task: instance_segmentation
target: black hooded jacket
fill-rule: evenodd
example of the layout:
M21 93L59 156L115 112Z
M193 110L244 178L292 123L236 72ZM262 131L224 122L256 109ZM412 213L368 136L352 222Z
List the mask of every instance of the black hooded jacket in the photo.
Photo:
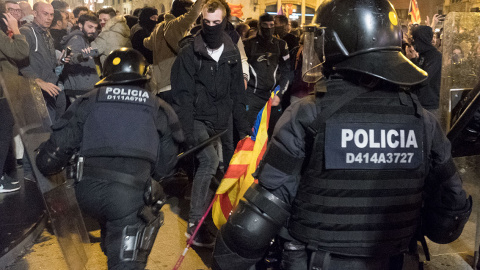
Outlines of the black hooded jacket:
M155 27L157 22L150 19L150 17L154 15L159 15L156 9L148 7L145 7L142 11L139 16L138 23L140 27L136 28L132 33L131 37L132 47L142 53L142 54L146 59L149 64L153 64L153 52L145 47L143 44L143 40L148 37L149 37L151 33Z
M224 45L223 52L218 63L207 54L206 46L201 34L183 41L184 47L182 47L171 70L171 82L173 98L173 107L178 115L187 139L193 137L193 126L194 120L211 122L216 130L228 129L228 119L233 114L234 123L240 133L246 133L250 128L245 118L246 110L244 88L240 55L238 49L227 33L223 32L221 37Z
M419 54L418 63L417 65L428 73L428 78L421 83L412 87L412 92L417 95L422 106L428 110L438 109L439 105L439 98L441 79L442 55L432 44L433 34L432 28L428 26L418 26L412 30L412 36L414 40L414 45L415 49Z

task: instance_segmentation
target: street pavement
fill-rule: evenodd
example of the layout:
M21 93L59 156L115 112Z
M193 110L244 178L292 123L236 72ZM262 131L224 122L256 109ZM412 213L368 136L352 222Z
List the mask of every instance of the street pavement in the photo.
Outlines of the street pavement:
M464 181L464 186L467 191L474 199L474 208L462 234L459 239L447 245L438 245L427 240L431 257L431 261L424 263L424 270L463 270L474 269L474 255L478 249L478 241L475 245L477 215L480 196L480 187L478 181L480 174L480 157L455 159L455 162ZM161 270L172 269L186 246L186 240L185 233L187 225L186 218L188 214L189 201L179 192L180 196L170 198L163 209L165 216L165 224L161 227L146 268L152 270L157 269ZM68 269L55 237L47 228L31 248L12 265L5 269L10 270L37 269L60 270ZM107 269L106 257L101 251L98 241L101 232L87 218L87 226L94 241L86 247L90 257L85 269L92 270L103 270ZM187 253L180 269L187 270L198 270L209 269L211 262L211 250L203 248L191 248ZM426 261L420 246L421 253L420 257L421 261ZM214 233L213 225L209 224L210 231Z

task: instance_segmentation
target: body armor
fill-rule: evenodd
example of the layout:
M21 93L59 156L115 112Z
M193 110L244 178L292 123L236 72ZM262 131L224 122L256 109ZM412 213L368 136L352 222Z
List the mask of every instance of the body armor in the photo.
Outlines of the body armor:
M303 174L293 206L289 229L293 237L308 244L313 249L319 249L334 253L359 256L376 256L398 254L406 250L409 243L418 226L422 204L422 192L426 173L424 165L424 128L421 109L412 97L403 91L369 91L360 95L341 107L321 124L314 137L312 153L307 168ZM329 83L328 91L332 99L339 99L338 93L351 91L361 87L339 81ZM316 102L321 109L333 102L327 96Z
M87 157L102 156L143 158L154 163L156 160L159 142L156 119L159 106L155 96L138 86L130 85L123 86L104 86L95 91L96 97L90 97L94 102L93 107L84 126L84 132L83 141L81 149L81 155ZM129 126L124 124L129 122Z

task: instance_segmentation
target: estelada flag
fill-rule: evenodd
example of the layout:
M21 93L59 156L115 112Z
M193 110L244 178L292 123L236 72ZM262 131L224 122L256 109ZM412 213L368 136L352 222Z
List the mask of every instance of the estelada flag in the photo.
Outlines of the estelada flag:
M231 16L237 16L235 17L241 18L243 17L243 13L242 8L243 10L243 5L241 4L232 4L228 3L229 6L231 10Z
M212 209L212 217L217 229L226 223L229 216L233 209L237 206L239 201L243 196L247 189L256 181L252 176L263 157L266 150L268 140L268 136L267 132L269 123L272 99L271 97L264 107L259 113L257 117L252 136L244 138L238 143L228 168L216 192ZM279 90L278 86L275 93Z
M420 24L421 22L420 12L418 6L417 0L410 0L410 4L408 14L411 15L411 20L413 24Z

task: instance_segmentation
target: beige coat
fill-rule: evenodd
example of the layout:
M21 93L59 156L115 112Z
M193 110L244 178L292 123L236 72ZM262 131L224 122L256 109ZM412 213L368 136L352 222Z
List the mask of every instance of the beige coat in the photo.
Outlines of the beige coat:
M110 19L106 24L102 31L95 40L91 44L91 48L98 49L100 56L100 62L102 66L106 58L110 52L116 49L123 47L127 47L131 48L132 46L130 39L130 30L126 23L126 19L121 15L115 17Z
M150 83L150 89L156 94L170 90L170 75L173 64L180 49L178 45L179 41L184 37L199 15L204 1L197 0L190 11L183 15L176 18L171 14L165 14L165 19L163 22L156 26L150 37L144 39L144 46L148 49L153 51L153 62L151 66L152 77Z

